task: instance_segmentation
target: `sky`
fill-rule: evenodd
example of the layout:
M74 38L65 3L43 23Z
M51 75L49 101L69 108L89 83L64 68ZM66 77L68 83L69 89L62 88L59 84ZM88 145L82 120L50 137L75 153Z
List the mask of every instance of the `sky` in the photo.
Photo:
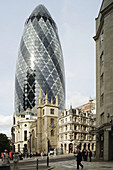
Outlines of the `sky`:
M93 37L95 34L95 19L98 15L102 0L21 0L17 1L13 0L8 1L6 0L2 0L0 3L0 81L0 133L4 133L10 137L11 135L11 129L14 111L14 99L15 85L15 81L16 59L17 61L19 47L24 28L24 23L36 6L43 4L48 10L56 23L58 28L58 32L62 48L64 61L65 71L66 97L66 109L68 109L71 104L73 108L79 106L88 102L90 98L96 98L96 78L95 49L95 43Z

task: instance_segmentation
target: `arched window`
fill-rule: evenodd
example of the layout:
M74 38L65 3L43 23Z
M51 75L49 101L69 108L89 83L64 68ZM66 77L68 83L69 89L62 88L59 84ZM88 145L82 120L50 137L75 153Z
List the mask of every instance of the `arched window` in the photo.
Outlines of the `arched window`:
M54 136L54 130L52 128L51 132L51 136Z
M94 142L92 145L92 150L94 150Z

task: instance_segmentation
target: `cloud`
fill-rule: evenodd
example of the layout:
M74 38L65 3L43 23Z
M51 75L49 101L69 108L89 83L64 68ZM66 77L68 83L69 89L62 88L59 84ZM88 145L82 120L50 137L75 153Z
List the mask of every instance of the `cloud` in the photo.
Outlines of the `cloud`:
M10 79L6 79L3 81L1 81L0 88L0 97L1 95L0 102L0 109L1 107L0 113L1 115L12 114L13 111L14 113L13 109L14 111L14 80Z
M7 116L9 115L5 116L7 115L0 115L0 127L3 126L11 126L12 124L12 115Z
M11 128L13 123L13 119L12 115L1 115L0 113L0 133L4 133L5 134L9 137L11 136Z
M3 129L5 130L0 130L0 133L5 134L6 134L7 137L11 137L11 129Z
M89 101L89 97L87 96L85 96L78 92L74 92L72 93L73 92L68 93L66 103L66 107L68 110L71 104L73 108L77 107L86 103Z

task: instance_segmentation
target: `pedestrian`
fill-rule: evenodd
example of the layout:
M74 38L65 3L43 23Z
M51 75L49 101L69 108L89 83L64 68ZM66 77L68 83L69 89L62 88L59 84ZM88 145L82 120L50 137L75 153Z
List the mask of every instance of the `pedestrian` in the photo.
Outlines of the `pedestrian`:
M91 161L92 153L90 149L89 151L89 159L91 163Z
M43 159L43 155L44 155L42 150L41 155L42 160Z
M82 160L86 159L85 158L85 152L83 148L82 153L82 157L83 159Z
M18 170L19 168L18 169L19 156L18 152L15 152L13 156L13 170Z
M87 150L85 150L84 161L87 161L88 154Z
M7 151L7 149L5 149L3 155L3 164L10 164L10 157Z
M23 154L23 158L25 158L25 151Z
M81 164L82 158L82 152L81 154L80 149L78 149L77 152L77 169L79 169L79 164L81 167L81 169L83 169L83 165Z

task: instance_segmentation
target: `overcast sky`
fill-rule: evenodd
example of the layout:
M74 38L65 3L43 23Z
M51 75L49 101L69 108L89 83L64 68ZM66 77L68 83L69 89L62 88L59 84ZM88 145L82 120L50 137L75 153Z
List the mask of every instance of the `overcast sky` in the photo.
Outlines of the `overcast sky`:
M95 19L98 15L99 10L102 0L17 0L19 1L11 0L9 1L5 0L1 0L0 5L0 81L0 132L5 133L10 137L10 129L12 125L12 119L14 111L14 103L15 77L16 63L20 42L23 32L24 28L24 24L26 20L37 5L42 4L46 7L57 24L59 37L61 42L63 52L65 71L66 93L66 109L71 105L74 107L81 105L88 102L89 98L95 98L96 95L95 88L95 43L92 37L95 35Z

